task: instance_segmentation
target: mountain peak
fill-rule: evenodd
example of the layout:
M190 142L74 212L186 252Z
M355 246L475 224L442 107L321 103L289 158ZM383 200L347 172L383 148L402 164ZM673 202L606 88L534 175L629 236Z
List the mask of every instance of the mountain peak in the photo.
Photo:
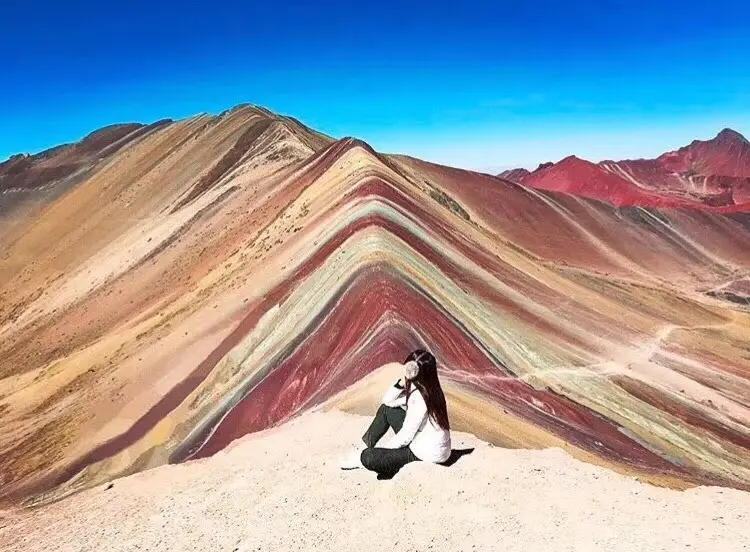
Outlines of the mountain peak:
M555 166L592 166L595 164L590 161L581 158L575 155L570 155L560 160L558 163L547 164L544 168ZM540 169L542 169L542 165L540 165Z
M747 145L750 145L750 143L741 133L729 128L725 128L719 132L714 140L718 142L729 143L739 143Z
M497 175L498 177L515 182L520 182L531 174L531 172L524 168L512 168L514 169L509 169L502 172Z

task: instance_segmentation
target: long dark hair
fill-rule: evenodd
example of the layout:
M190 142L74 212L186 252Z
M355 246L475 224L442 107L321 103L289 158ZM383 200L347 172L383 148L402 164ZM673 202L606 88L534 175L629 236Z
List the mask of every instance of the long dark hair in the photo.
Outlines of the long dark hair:
M425 349L416 349L409 354L404 363L415 360L419 367L418 375L412 380L406 378L405 389L407 400L412 390L412 386L419 390L427 406L428 415L443 429L449 430L450 428L445 397L439 381L435 357Z

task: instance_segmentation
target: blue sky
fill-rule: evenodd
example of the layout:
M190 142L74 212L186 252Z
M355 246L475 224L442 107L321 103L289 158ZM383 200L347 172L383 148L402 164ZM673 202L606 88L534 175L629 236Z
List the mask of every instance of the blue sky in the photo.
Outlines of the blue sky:
M667 2L635 0L495 2L368 2L319 0L315 2L223 1L36 2L4 0L0 28L0 160L16 152L33 152L76 139L108 123L185 117L200 112L218 113L240 102L255 103L297 118L333 136L358 136L382 151L404 153L452 165L492 171L513 166L529 167L573 153L592 159L651 156L698 138L708 138L728 126L750 135L750 1L728 0Z

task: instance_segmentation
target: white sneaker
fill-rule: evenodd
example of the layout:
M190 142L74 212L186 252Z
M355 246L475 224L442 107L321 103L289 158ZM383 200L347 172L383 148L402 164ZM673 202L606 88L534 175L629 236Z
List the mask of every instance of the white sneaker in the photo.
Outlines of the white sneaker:
M340 468L343 470L348 470L362 468L361 459L360 459L362 451L364 450L364 447L359 447L352 451L343 458L340 463Z

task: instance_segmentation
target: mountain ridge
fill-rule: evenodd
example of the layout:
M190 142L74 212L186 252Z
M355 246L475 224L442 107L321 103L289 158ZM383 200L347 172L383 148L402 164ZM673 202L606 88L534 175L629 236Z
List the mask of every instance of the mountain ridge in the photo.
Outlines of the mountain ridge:
M703 209L744 212L750 210L750 142L738 132L726 127L710 140L695 140L686 146L663 154L654 159L630 159L619 161L607 160L590 164L601 170L590 167L578 175L575 167L571 168L571 156L553 164L543 164L527 174L521 170L506 171L502 176L535 188L559 191L610 202L616 205L624 205ZM588 185L593 179L609 183L600 187ZM605 176L605 171L616 178Z
M12 505L45 503L122 475L219 451L241 435L280 425L357 383L384 363L401 360L410 349L423 345L436 353L446 391L453 398L456 429L472 431L501 446L540 448L563 441L582 458L596 458L621 472L656 480L658 473L689 484L716 484L742 488L750 473L746 367L743 344L750 335L750 313L741 307L750 270L750 222L744 214L692 209L614 207L611 203L530 187L487 175L379 152L355 137L332 140L287 118L242 105L219 116L198 116L155 128L109 152L59 195L45 196L39 181L32 188L43 209L27 212L16 204L0 225L0 420L7 429L0 437L0 472L5 475L0 499ZM566 164L591 171L591 163L571 157Z

